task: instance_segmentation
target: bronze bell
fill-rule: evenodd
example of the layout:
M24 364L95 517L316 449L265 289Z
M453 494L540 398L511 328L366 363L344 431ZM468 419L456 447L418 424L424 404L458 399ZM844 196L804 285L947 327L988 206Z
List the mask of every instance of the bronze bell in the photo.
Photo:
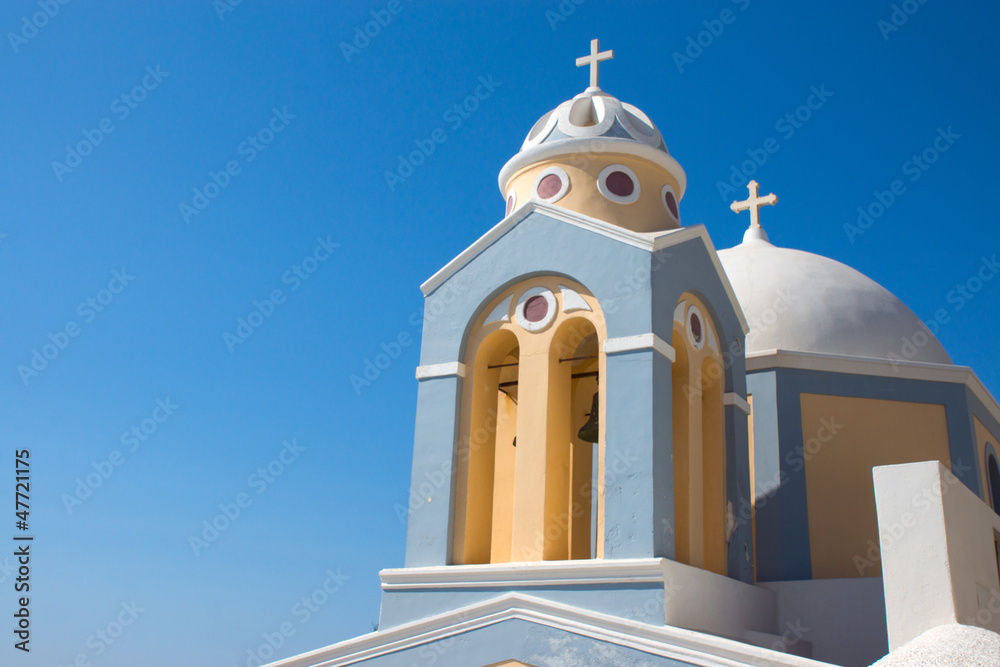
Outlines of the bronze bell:
M578 433L578 438L584 442L597 443L599 439L599 392L595 392L590 415L588 420L581 428Z

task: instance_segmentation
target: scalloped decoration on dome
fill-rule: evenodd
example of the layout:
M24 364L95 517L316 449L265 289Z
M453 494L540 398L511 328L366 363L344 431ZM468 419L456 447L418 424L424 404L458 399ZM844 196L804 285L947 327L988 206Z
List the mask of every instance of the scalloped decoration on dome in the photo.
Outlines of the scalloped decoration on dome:
M595 138L600 137L630 139L668 153L667 149L660 132L646 114L633 105L625 103L597 88L589 88L584 92L561 104L555 109L547 113L535 123L521 147L522 151L547 143L570 138Z

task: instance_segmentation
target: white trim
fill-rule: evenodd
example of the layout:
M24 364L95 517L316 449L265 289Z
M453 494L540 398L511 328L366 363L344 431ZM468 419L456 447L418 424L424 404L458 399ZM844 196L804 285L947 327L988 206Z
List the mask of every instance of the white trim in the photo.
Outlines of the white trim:
M461 565L415 568L384 569L380 573L383 590L394 590L432 588L436 589L473 587L510 586L513 582L518 586L567 585L589 583L661 582L664 577L661 559L635 559L609 560L590 559L574 561L525 562L496 565Z
M484 326L498 321L503 322L510 322L510 317L509 313L510 309L510 304L513 298L513 295L509 295L491 311L483 323Z
M680 220L679 203L680 203L675 190L672 185L668 183L661 188L660 196L661 204L663 204L666 211L671 219L679 225L681 224ZM674 214L666 204L665 195L668 190L673 194L675 205L678 209L676 217Z
M515 319L520 326L527 331L532 332L537 332L546 328L554 319L558 310L557 303L554 294L546 287L539 286L526 290L519 299L515 311ZM532 322L527 319L524 313L524 309L527 301L536 296L540 296L547 302L547 311L544 317L540 320L536 322Z
M749 333L749 326L735 293L704 225L699 224L651 234L631 231L610 223L536 200L530 200L497 224L422 284L420 288L426 297L451 276L469 263L530 214L536 211L552 219L567 223L631 246L654 252L695 239L700 239L708 250L717 274L738 317L744 334Z
M558 108L552 110L540 118L532 127L521 148L522 151L541 143L551 132L558 120ZM538 128L538 132L534 134L535 128Z
M562 104L557 109L559 118L558 127L561 132L571 137L584 137L593 138L601 136L610 129L617 115L610 109L601 95L587 95L577 97ZM590 104L596 117L594 125L578 125L572 122L572 115L580 104Z
M808 352L773 349L747 353L746 358L746 368L748 372L762 370L776 366L790 368L898 378L928 380L963 383L971 371L966 367L952 365L921 362L894 361L890 360Z
M509 620L520 620L646 653L702 667L745 667L749 664L767 664L776 667L830 667L828 664L747 644L742 642L705 633L666 625L654 625L608 615L517 593L509 593L495 598L416 621L370 633L357 638L272 663L268 667L338 667L376 658L462 634Z
M625 165L617 164L612 164L602 169L598 176L597 183L598 188L602 195L611 201L622 204L631 204L638 200L641 192L639 180L634 171ZM632 193L626 196L617 195L609 190L606 183L607 178L612 172L620 171L628 176L632 181L634 187Z
M505 188L510 179L521 169L546 160L568 155L580 154L587 155L607 153L623 154L638 157L664 169L676 179L678 184L678 200L683 197L686 187L686 174L678 162L664 150L632 139L596 136L561 139L547 142L525 149L513 156L500 171L498 181L501 192L505 192Z
M466 369L465 365L460 362L448 362L446 363L423 365L416 367L416 379L420 380L427 379L452 376L465 377Z
M550 204L554 203L563 197L570 187L570 180L568 174L561 167L549 167L538 174L532 187L532 197ZM556 175L560 180L560 189L555 195L546 198L539 195L538 188L542 180L549 175Z
M732 405L734 406L747 415L751 415L751 407L746 399L735 392L726 392L724 395L724 405Z
M700 238L709 251L709 255L727 295L739 319L744 335L750 332L749 326L728 276L718 257L717 252L704 224L696 224L661 233L654 239L653 248L654 252L666 247L679 244L692 238Z
M623 109L626 113L622 114L619 119L632 137L650 146L657 147L664 143L661 134L649 117L641 110L631 104L624 102L620 102ZM633 115L638 120L649 128L649 133L643 131L629 116L629 114Z
M675 349L654 333L648 333L639 335L606 339L604 343L604 354L611 354L623 352L652 349L658 352L672 362L675 361L676 355Z
M703 313L696 305L693 304L688 307L685 319L686 332L689 340L696 350L702 350L709 338L710 326ZM691 321L693 317L697 317L699 321L702 330L700 340L695 338Z
M852 357L848 356L784 350L766 350L746 354L746 369L748 373L777 367L893 378L909 379L964 384L986 408L996 421L1000 421L1000 405L971 368L945 364Z
M572 289L560 284L558 286L561 292L562 298L562 310L567 313L581 310L588 311L592 311L591 307L579 293Z

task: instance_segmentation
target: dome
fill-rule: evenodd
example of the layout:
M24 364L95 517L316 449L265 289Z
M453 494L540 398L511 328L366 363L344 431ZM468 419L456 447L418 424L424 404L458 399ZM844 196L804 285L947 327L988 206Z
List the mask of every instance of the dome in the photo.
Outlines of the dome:
M542 116L534 125L522 145L522 152L539 145L564 139L584 137L613 137L633 140L667 152L662 136L650 119L635 106L625 103L594 86Z
M578 95L545 114L535 123L524 141L520 150L502 169L499 176L501 191L513 174L530 164L564 155L603 153L623 153L642 158L663 168L677 180L680 187L677 197L682 197L686 184L686 177L680 165L669 153L659 131L647 115L633 105L621 101L592 85Z
M717 252L750 326L746 341L746 353L781 350L905 361L951 364L951 359L936 338L910 309L886 289L856 270L829 258L798 250L774 247L760 227L748 229L741 245Z

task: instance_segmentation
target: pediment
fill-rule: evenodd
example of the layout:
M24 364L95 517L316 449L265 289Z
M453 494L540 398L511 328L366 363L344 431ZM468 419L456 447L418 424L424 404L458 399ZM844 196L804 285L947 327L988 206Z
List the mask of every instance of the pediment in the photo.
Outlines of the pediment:
M421 289L425 296L429 296L439 287L514 229L533 216L541 216L558 223L567 224L613 241L652 253L691 241L699 241L706 249L720 281L745 333L750 330L730 282L704 225L695 225L654 233L635 232L604 221L572 211L532 200L502 220L421 285Z

